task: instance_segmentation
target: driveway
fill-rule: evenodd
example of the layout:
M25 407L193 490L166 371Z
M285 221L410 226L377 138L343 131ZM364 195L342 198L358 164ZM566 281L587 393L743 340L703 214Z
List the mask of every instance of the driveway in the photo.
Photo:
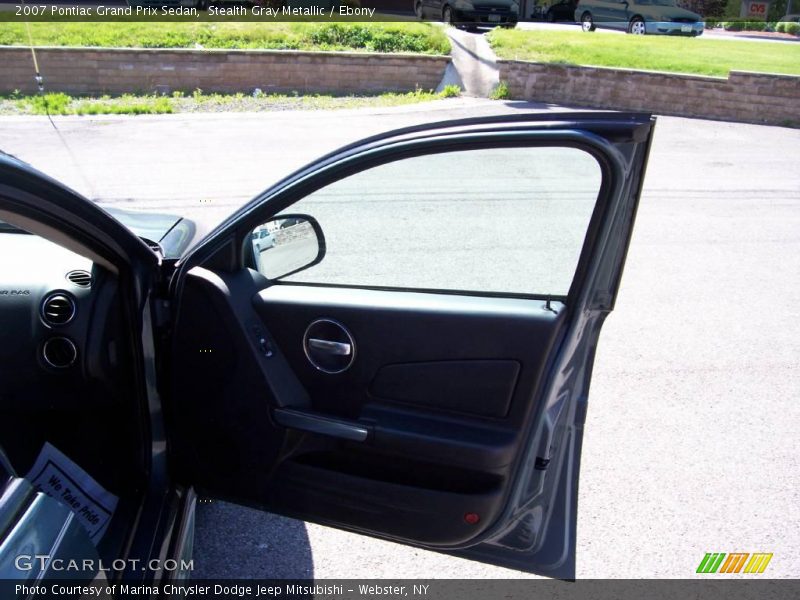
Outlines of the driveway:
M451 41L451 62L448 66L442 81L437 91L441 91L446 85L458 85L462 90L463 95L472 97L487 98L499 82L499 68L496 63L496 56L485 37L481 33L464 31L451 27L446 27L446 32Z
M800 317L800 191L796 171L800 156L800 130L665 117L659 119L641 206L616 309L606 323L598 353L585 432L578 532L578 577L691 577L705 552L772 552L771 577L795 577L800 570L800 384L798 324ZM60 144L45 118L0 118L2 147L96 198L127 207L180 212L217 221L282 174L339 145L387 129L437 119L550 108L523 103L466 99L392 109L330 112L288 112L251 115L197 115L56 119L80 168ZM492 578L519 577L523 574L261 513L218 501L199 505L195 560L197 577Z

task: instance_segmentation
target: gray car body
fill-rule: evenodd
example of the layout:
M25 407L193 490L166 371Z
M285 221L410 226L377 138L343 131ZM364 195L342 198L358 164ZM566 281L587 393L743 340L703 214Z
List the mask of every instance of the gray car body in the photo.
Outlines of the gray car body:
M193 497L168 494L174 488L166 462L166 443L157 384L155 354L151 350L154 321L148 297L165 268L140 237L170 248L187 247L173 275L170 301L178 298L179 284L195 266L205 265L227 241L240 248L252 229L308 194L308 188L322 187L347 172L371 167L377 157L387 162L398 155L421 155L458 144L465 148L528 144L583 146L597 155L606 169L608 186L601 197L601 208L569 296L575 307L555 348L532 416L519 426L518 459L497 519L469 545L455 544L444 548L412 539L413 545L558 578L574 578L578 477L584 417L594 355L602 321L613 308L641 189L654 120L646 114L564 112L560 115L525 114L427 124L372 137L332 153L276 183L197 242L198 232L188 232L173 244L169 237L184 220L164 214L150 219L138 213L117 214L117 221L92 203L23 164L0 156L0 176L6 189L0 207L40 236L56 225L70 228L69 242L131 273L130 302L142 327L130 332L137 345L141 337L144 368L142 386L149 411L142 417L151 437L142 444L150 459L143 508L130 545L132 556L151 557L153 548L171 548L176 557L189 551ZM25 503L17 503L12 486L16 484L27 499L38 495L14 478L0 499L0 515L12 530L36 529L61 521L56 541L68 539L70 516L54 506L46 520L26 519ZM344 521L336 526L388 539L399 537L376 528L361 528ZM82 557L94 556L81 549L82 539L64 545L63 554ZM235 257L237 271L249 276L242 253ZM14 556L19 546L5 540L3 550ZM55 541L45 540L31 551L52 549ZM552 310L550 298L530 300ZM243 294L242 304L251 302L251 295ZM468 296L468 305L481 301ZM282 394L296 393L291 385Z
M594 26L598 27L628 31L631 23L637 18L643 20L647 34L683 35L700 36L704 29L704 24L700 15L674 5L656 4L652 1L622 0L580 0L575 10L575 22L582 22L586 13L590 14ZM690 31L685 31L688 25Z

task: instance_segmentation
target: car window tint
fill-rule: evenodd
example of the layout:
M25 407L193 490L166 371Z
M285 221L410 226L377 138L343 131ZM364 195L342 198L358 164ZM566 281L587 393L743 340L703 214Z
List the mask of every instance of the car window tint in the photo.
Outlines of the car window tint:
M381 165L326 186L291 206L286 213L305 213L317 218L326 238L327 255L320 264L289 277L285 281L325 284L502 293L567 295L602 182L601 168L593 156L576 148L530 147L481 149L420 156Z

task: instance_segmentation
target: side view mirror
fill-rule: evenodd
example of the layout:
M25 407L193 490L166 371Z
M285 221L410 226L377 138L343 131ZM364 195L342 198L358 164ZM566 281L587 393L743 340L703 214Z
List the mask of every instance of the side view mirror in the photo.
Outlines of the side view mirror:
M287 214L277 216L254 229L249 236L257 271L272 281L298 272L317 264L323 259L326 249L324 236L318 222L312 216L300 214Z

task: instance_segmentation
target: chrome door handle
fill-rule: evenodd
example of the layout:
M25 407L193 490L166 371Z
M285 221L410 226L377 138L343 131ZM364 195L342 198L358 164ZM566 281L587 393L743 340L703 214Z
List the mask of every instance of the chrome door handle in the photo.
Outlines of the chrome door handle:
M314 338L308 338L308 347L333 355L342 356L350 356L352 352L352 348L351 344Z

